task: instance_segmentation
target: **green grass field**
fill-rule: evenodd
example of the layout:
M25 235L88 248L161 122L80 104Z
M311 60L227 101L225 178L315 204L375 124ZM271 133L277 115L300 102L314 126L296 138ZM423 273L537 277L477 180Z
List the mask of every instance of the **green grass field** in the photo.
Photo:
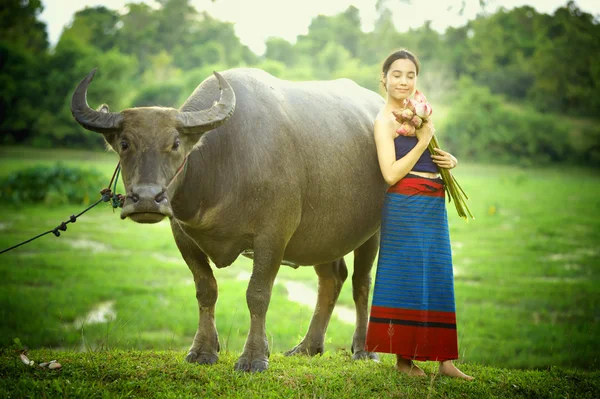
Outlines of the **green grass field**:
M34 350L29 355L38 362L58 359L63 366L60 371L24 366L12 350L0 351L0 396L8 398L57 397L72 398L239 398L405 398L409 399L428 398L521 398L525 399L558 398L596 399L600 390L600 373L554 367L547 370L517 370L463 363L462 369L477 378L473 383L436 375L436 367L430 363L422 365L429 377L412 378L394 371L392 358L386 357L379 364L368 361L352 361L350 353L341 351L311 358L305 357L287 358L280 354L272 354L269 371L262 373L239 373L232 369L237 355L230 352L222 354L221 360L213 366L199 366L181 361L184 352L117 350L81 353Z
M468 223L457 217L452 204L448 205L454 259L460 359L466 365L519 369L543 369L559 367L593 370L599 369L600 273L600 172L582 168L520 169L516 167L463 164L454 173L469 196L475 220ZM167 222L145 226L122 220L106 203L85 214L57 239L50 234L0 257L0 346L7 348L17 337L28 348L50 348L70 351L127 350L175 350L183 363L184 350L190 345L197 326L197 308L192 277L175 245ZM316 276L311 268L292 269L283 266L274 289L266 324L273 354L281 353L298 343L307 329L313 306L289 298L299 297L305 300L316 290ZM252 261L240 257L231 267L215 271L220 290L216 317L226 366L232 369L235 356L241 351L250 321L244 298ZM77 205L50 207L40 205L22 208L5 205L0 210L0 250L53 228L85 207ZM27 165L63 163L100 170L109 179L117 160L111 153L67 151L54 152L11 148L0 150L0 178ZM350 348L353 324L336 313L327 331L326 348L329 354L344 353ZM346 282L338 303L339 309L353 309L350 281ZM94 322L88 313L95 309L105 308L108 321ZM271 366L286 359L275 355ZM384 362L391 362L391 355L382 355ZM346 258L351 272L351 254Z

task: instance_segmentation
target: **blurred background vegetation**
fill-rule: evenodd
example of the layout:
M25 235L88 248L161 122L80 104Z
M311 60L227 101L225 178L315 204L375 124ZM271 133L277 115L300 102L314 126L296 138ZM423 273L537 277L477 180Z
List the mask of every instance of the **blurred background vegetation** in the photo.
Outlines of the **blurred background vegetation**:
M265 53L259 56L242 44L231 23L221 21L195 9L189 0L156 0L156 6L133 2L119 11L100 6L78 11L53 48L49 45L45 24L38 19L43 6L39 0L4 0L0 16L0 143L4 145L20 144L37 147L102 148L102 139L97 134L86 132L73 121L69 109L70 97L75 86L92 68L99 67L99 73L88 96L91 107L107 102L113 111L132 106L158 105L178 107L212 71L241 66L259 67L283 79L298 80L349 78L377 92L381 61L394 49L404 47L416 52L422 62L420 86L434 104L443 137L442 145L458 156L475 162L516 163L521 165L562 163L597 166L600 162L600 127L597 112L600 106L600 26L596 17L581 10L571 0L548 16L528 6L488 13L483 6L478 18L439 34L428 23L407 32L400 32L395 28L389 8L394 2L378 1L378 18L371 32L362 31L359 10L352 5L338 15L314 17L306 35L299 35L295 44L274 36L267 40Z

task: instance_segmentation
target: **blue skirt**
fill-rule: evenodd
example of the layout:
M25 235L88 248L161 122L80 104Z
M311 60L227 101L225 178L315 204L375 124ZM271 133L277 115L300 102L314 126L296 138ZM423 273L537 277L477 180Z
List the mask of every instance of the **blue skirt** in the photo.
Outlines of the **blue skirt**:
M444 361L458 358L458 352L452 260L445 201L444 185L442 179L429 179L409 174L388 190L383 211L380 248L371 310L367 333L366 350L378 352L393 353L407 359Z

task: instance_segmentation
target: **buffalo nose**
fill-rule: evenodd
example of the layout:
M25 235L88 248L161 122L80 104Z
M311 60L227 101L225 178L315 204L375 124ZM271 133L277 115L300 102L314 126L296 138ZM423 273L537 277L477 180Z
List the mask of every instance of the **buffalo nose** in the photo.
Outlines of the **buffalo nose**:
M155 201L158 203L165 201L166 201L166 194L164 190L155 196Z
M132 188L131 193L129 197L133 203L144 202L148 202L152 200L158 204L167 200L166 194L165 190L161 187L157 185L137 185Z

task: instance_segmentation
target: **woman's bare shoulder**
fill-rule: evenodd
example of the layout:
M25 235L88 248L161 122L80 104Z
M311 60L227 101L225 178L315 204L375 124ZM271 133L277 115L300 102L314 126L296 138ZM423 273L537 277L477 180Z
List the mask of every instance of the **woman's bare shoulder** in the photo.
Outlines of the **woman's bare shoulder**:
M395 127L395 120L390 112L386 112L384 107L377 115L375 119L375 129L377 133L377 131L386 132L395 132L396 128Z

